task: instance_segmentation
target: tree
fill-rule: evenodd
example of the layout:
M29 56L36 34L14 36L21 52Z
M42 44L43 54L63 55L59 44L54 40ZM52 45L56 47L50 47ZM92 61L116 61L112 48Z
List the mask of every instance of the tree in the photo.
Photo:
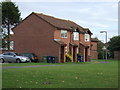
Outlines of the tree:
M7 36L6 32L3 32L5 31L1 28L1 33L0 40L1 46L0 47L1 49L6 48L7 44L5 40L6 39L8 35Z
M116 36L112 37L108 43L108 48L110 52L112 57L114 57L114 53L113 55L114 51L116 51L120 50L120 35L118 36Z
M14 5L16 4L10 1L6 2L5 0L3 3L2 1L2 28L6 29L7 31L7 47L9 51L10 49L10 36L9 38L10 34L10 31L12 27L13 27L20 22L20 13L18 7L19 6Z
M102 48L104 48L102 47L106 45L105 44L99 40L98 39L97 47L98 55L98 59L103 59L104 55L104 52Z

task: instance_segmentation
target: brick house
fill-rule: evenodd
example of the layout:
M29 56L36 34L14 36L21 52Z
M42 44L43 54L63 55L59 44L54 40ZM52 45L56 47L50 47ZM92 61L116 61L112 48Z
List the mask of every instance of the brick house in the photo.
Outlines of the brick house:
M95 38L91 38L91 46L92 44L91 49L91 59L98 59L98 55L97 46L98 40Z
M65 62L65 55L68 51L69 52L72 54L72 62L76 62L77 57L77 53L81 53L83 56L84 62L87 61L88 61L88 56L90 56L91 42L91 37L92 33L91 32L88 28L84 28L73 22L68 20L59 19L54 17L42 14L36 13L33 12L14 28L13 27L14 37L14 51L19 53L30 52L34 53L38 56L40 57L40 61L42 61L43 56L54 56L58 57L57 63L58 62Z

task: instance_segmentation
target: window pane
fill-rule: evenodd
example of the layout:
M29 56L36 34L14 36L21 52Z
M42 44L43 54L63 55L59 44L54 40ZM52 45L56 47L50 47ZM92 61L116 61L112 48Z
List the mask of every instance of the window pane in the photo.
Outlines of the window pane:
M63 38L67 38L67 31L63 30L61 30L61 37Z
M13 50L14 45L14 41L10 41L10 50Z
M74 32L74 40L79 40L79 33L78 32Z
M85 34L85 40L86 42L89 41L89 34Z

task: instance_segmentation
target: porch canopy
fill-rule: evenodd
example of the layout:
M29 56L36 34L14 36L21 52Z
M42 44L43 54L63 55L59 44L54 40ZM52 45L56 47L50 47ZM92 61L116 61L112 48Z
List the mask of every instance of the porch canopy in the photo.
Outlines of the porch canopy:
M89 46L85 44L84 45L81 41L80 44L86 48L89 48Z
M61 46L67 46L67 44L60 40L53 40L56 42Z
M71 46L78 47L78 45L76 44L71 42L70 44Z

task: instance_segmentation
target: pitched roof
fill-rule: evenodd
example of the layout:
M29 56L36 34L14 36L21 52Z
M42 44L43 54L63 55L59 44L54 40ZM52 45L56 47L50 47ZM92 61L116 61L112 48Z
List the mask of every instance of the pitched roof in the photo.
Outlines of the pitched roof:
M72 42L70 42L70 45L77 47L78 47L78 45Z
M54 40L55 42L62 46L66 46L67 44L60 40Z
M91 38L91 41L93 42L97 42L100 41L96 38Z
M90 34L94 34L88 29L90 28L84 28L84 32Z
M13 32L15 28L19 25L30 16L33 14L42 19L51 25L57 28L58 29L63 29L73 31L77 31L81 33L87 33L92 34L90 30L87 28L87 31L86 28L84 28L72 21L68 20L61 19L53 17L54 16L44 15L46 14L32 12L32 13L23 20L13 28L12 27Z
M35 12L32 13L43 19L53 26L59 29L63 29L75 31L73 30L76 29L80 32L84 32L83 27L80 26L72 21L68 20L60 19L50 16L39 13L35 13Z

